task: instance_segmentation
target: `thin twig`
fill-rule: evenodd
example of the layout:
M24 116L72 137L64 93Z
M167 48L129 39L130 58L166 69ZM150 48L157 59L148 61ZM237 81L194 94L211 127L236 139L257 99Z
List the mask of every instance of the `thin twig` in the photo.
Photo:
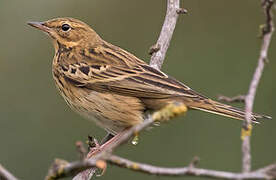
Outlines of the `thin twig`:
M82 161L78 161L69 163L67 161L60 159L56 159L51 166L47 175L45 178L45 180L53 180L62 178L67 177L71 177L75 175L80 172L82 172L87 169L97 167L97 165L96 164L98 159L91 159Z
M6 169L0 164L0 180L19 180L13 175Z
M192 160L189 165L190 168L194 168L195 166L199 164L200 158L196 156L192 159Z
M245 100L245 95L238 95L233 97L229 97L222 95L218 95L217 99L220 101L223 101L229 103L240 102L244 102Z
M249 179L275 179L276 177L276 164L273 164L257 170L247 173L236 173L221 171L213 170L198 168L191 166L175 168L162 167L141 163L135 162L115 155L111 155L106 161L112 164L129 169L135 171L141 172L153 175L172 176L193 176L208 177L218 179L230 179L234 180Z
M80 160L84 160L86 156L87 152L87 151L84 146L82 142L81 141L77 141L75 145L76 145L77 150L79 153Z
M114 149L131 138L135 133L139 132L153 123L154 121L151 116L148 116L143 122L143 123L137 125L124 132L120 138L113 143L110 144L107 149L105 149L91 158L89 159L93 159L93 160L102 158L109 155ZM85 180L91 178L92 176L95 172L95 168L92 168L91 171L87 170L83 172L82 172L75 177L74 176L74 180Z
M276 179L276 163L257 170L247 173L236 173L221 171L207 169L197 168L193 166L179 167L175 168L163 167L155 166L143 163L136 162L114 155L110 155L108 156L102 157L105 161L111 164L132 170L136 172L140 172L153 175L172 176L189 176L208 177L218 179L232 179L236 180L247 179ZM99 162L104 162L97 158L87 160L69 163L62 166L62 169L56 169L55 174L50 174L53 175L47 178L52 180L66 177L70 177L73 175L86 169L98 167L99 169Z
M160 35L155 45L153 45L150 49L150 53L152 54L150 62L150 65L155 68L160 70L164 60L168 48L174 31L178 17L180 13L180 12L184 13L188 12L185 10L180 8L180 0L167 0L167 10L164 22L161 30Z
M137 125L131 128L123 134L120 138L120 139L117 140L116 143L110 145L109 147L109 151L112 151L113 150L120 145L128 140L136 133L141 131L152 124L154 121L151 116L148 116L143 122L143 123ZM101 152L104 153L105 153L105 151Z
M245 104L245 119L243 127L244 130L248 130L248 129L251 125L251 116L256 92L267 58L268 50L274 29L273 19L272 8L274 1L275 0L261 0L262 5L266 19L266 23L263 28L262 33L262 43L259 57L257 66L251 82L249 88L248 94L246 95ZM242 152L243 156L242 163L242 168L243 172L249 172L251 169L251 163L250 142L250 136L246 136L243 138L242 147Z

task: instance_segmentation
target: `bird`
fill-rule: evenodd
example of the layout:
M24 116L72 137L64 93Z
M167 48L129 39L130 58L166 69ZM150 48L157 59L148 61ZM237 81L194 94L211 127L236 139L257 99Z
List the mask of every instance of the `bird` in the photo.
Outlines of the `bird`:
M104 40L87 24L77 19L67 18L57 18L41 22L28 22L29 25L41 30L50 36L54 45L55 53L52 64L52 72L55 83L60 93L71 108L85 118L93 120L96 124L107 131L112 137L128 128L132 127L143 122L146 113L154 113L171 104L176 103L184 104L188 110L200 110L240 120L245 120L245 111L213 100L195 91L183 83L170 76L165 73L150 66L145 62L129 52ZM257 122L261 118L271 118L268 116L252 113L251 118L253 122Z

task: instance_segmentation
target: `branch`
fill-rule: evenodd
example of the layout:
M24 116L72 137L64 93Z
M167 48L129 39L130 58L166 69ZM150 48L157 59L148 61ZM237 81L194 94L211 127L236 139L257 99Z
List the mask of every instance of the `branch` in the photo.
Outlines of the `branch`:
M229 97L221 95L220 95L216 98L220 101L223 101L228 103L239 102L244 102L245 100L245 95L238 95L233 97Z
M6 169L0 164L0 180L19 180L14 176Z
M180 0L167 0L167 10L165 18L160 35L155 45L153 45L150 49L151 58L150 62L150 66L151 66L159 70L160 70L164 60L168 48L174 31L178 17L180 13L186 13L188 12L184 9L180 8Z
M261 169L247 173L233 173L229 172L212 170L206 169L196 168L192 166L182 167L178 168L174 168L160 167L131 161L118 156L112 155L107 160L109 163L122 167L135 171L137 171L153 175L174 176L186 176L184 175L193 176L208 177L212 178L221 179L234 179L238 180L243 179L275 179L276 177L276 163Z
M106 161L101 160L101 158L95 158L88 160L69 163L64 164L63 160L56 160L54 166L57 167L46 179L50 179L52 180L66 177L70 177L75 174L84 170L91 168L102 168L106 166L105 162L121 167L135 171L153 175L172 176L189 176L208 177L218 179L232 179L236 180L245 179L276 179L276 163L254 171L247 173L236 173L197 168L193 166L189 166L176 168L162 167L136 162L114 155L110 155L105 157L101 157Z
M143 122L143 123L137 125L127 130L121 135L119 139L112 143L106 148L102 151L94 156L88 160L86 160L79 162L68 163L65 161L61 161L59 160L54 162L52 166L50 168L47 176L45 179L49 180L62 178L63 177L67 177L78 174L79 173L78 175L74 177L74 180L82 180L91 178L94 175L96 162L101 159L106 159L114 149L131 138L136 133L141 131L152 124L154 121L152 117L148 116ZM66 169L65 167L64 163L65 165L66 163Z
M245 119L243 127L243 131L250 131L247 135L243 136L242 134L243 139L242 146L242 155L243 153L242 166L243 172L249 172L251 168L251 162L250 145L251 124L251 117L253 106L255 96L258 85L267 59L268 50L274 29L273 19L272 8L274 1L275 0L260 0L262 1L262 5L266 19L266 23L263 27L262 32L262 43L259 57L257 66L251 82L249 88L248 94L246 95L245 102Z
M51 166L47 175L45 178L45 180L51 180L58 179L66 177L71 177L75 175L80 172L82 172L90 168L96 169L97 167L97 163L98 159L95 158L87 160L72 162L70 163L64 160L60 159L55 159L55 160ZM95 173L94 171L93 173Z

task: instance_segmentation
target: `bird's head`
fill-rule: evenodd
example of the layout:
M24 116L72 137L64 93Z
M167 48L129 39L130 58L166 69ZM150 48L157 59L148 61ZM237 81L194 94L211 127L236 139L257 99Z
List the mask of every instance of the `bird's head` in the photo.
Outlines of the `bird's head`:
M100 39L100 38L95 31L86 24L82 22L79 20L71 18L55 18L57 19L52 19L47 21L41 22L28 22L28 24L45 32L53 39L55 47L58 48L57 44L60 44L64 46L69 47L77 46L84 43L96 43L101 40Z

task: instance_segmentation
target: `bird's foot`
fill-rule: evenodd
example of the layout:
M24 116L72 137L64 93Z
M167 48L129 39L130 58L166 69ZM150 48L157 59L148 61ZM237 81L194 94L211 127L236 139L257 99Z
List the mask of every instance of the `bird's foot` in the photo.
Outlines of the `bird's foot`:
M111 134L107 134L106 138L105 136L101 143L99 143L97 139L90 136L88 136L88 141L87 143L89 147L89 151L86 157L86 159L88 159L92 158L98 154L105 150L108 150L110 145L113 143L117 143L116 142L123 132L116 135L115 136ZM101 169L101 172L96 176L102 176L105 172L107 167L106 162L102 160L98 160L96 163L96 170L95 168L89 169L83 172L83 175L88 176L86 175L92 172L96 172L97 168Z
M92 138L90 135L88 138L88 145L89 151L87 155L87 158L90 158L95 155L101 152L102 151L102 147L101 146L96 138Z
M108 150L110 145L111 147L113 143L117 143L115 142L126 132L124 131L123 131L119 133L115 135L115 136L111 134L107 134L106 138L105 136L101 143L98 142L98 140L90 136L88 136L88 141L87 143L89 147L89 151L86 158L88 159L94 156L104 150Z
M188 109L186 105L182 103L176 102L172 103L171 103L166 106L158 111L157 111L153 113L152 118L156 121L166 121L171 119L180 115L182 115L186 113Z

